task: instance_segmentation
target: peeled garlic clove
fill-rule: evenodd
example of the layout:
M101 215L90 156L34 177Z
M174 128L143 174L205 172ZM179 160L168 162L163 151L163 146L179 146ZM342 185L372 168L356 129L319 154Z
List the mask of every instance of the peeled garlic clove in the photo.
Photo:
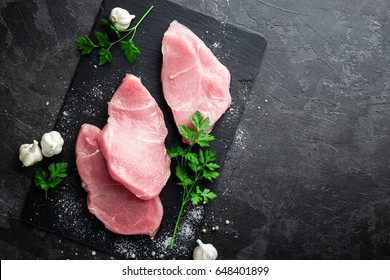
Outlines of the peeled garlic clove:
M64 142L64 141L59 132L55 131L50 131L52 132L45 133L42 137L41 141L42 153L45 157L50 157L57 154L61 153Z
M19 158L22 162L24 167L30 166L42 160L43 158L41 150L38 145L38 141L34 140L33 139L33 144L22 144L19 149Z
M218 254L218 253L215 247L211 244L206 244L202 243L202 241L198 239L197 242L199 246L197 246L194 250L193 255L193 259L196 260L214 260L217 258Z
M124 31L129 27L132 20L133 19L135 18L135 15L130 15L130 14L127 10L117 7L112 9L109 19L119 31Z

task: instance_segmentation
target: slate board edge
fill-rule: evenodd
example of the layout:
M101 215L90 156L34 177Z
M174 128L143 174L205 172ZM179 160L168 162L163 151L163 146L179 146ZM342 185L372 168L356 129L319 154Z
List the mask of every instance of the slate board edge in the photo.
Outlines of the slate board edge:
M65 238L76 242L80 244L88 246L99 251L105 252L113 256L116 256L123 259L123 255L97 246L93 243L84 241L80 241L70 236L66 235L61 235L61 233L55 231L36 224L34 223L30 223L27 218L25 212L26 210L24 206L21 214L23 222L35 228L38 228L48 232L54 233L56 235L61 238ZM181 9L187 10L191 12L195 12L203 16L211 18L224 24L227 24L246 33L249 33L258 36L262 37L264 40L264 49L265 49L267 42L263 35L259 33L243 27L239 25L224 21L212 15L204 13L196 9L192 9L167 0L171 5L176 6ZM90 37L93 33L93 29L94 31L100 23L97 19L101 17L101 15L105 10L105 0L104 0L97 14L96 19L89 33ZM245 79L237 80L238 84L245 82L250 83L249 91L253 86L253 80L257 75L260 69L262 58L264 54L264 50L260 54L260 63L254 76L253 79ZM66 93L57 116L54 128L58 126L60 121L60 113L63 111L69 97L69 93ZM74 81L81 63L86 59L88 59L80 55L80 58L70 84L69 90L73 87ZM242 108L235 126L234 131L236 131L239 124L241 120L241 113L245 110L246 102L245 100ZM25 199L24 205L25 205L32 190L36 186L31 186L27 195ZM230 141L227 149L226 154L230 151L231 145L234 140L233 136ZM206 207L202 223L207 217L208 212ZM225 159L222 163L221 168L222 169L225 163Z

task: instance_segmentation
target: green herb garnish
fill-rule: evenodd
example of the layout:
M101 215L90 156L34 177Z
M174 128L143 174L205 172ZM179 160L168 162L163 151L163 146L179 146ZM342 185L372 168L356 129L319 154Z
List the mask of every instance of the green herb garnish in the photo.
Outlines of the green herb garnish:
M182 196L181 207L178 214L170 245L171 250L173 248L178 226L185 207L190 200L194 206L201 202L207 203L211 200L216 198L216 194L205 188L201 188L199 184L201 180L205 179L212 182L219 177L218 170L220 166L216 162L216 150L208 149L203 150L204 147L209 147L209 143L216 138L206 132L212 128L209 124L209 118L204 118L200 112L196 111L190 118L193 128L185 125L180 125L179 130L181 135L190 141L191 144L184 148L179 144L172 146L167 152L170 157L176 159L177 163L176 170L176 177L179 179L178 186L182 187ZM197 152L192 151L195 145L199 148Z
M138 27L144 19L150 12L154 6L151 6L140 19L135 26L132 27L123 31L119 31L111 22L105 19L102 20L102 24L106 30L107 33L97 32L94 33L97 43L94 43L87 35L75 41L76 44L81 52L82 55L86 55L91 53L95 48L99 49L98 53L99 57L99 66L106 64L112 60L112 55L110 51L111 47L119 43L122 51L125 56L130 63L134 63L140 51L135 45L133 41L135 35ZM131 36L127 41L127 37L131 34ZM115 38L113 39L110 42L110 38Z
M53 188L57 186L62 180L64 178L67 176L66 172L68 167L68 163L64 162L60 163L51 163L48 168L48 172L40 167L37 168L35 174L34 178L34 182L35 186L39 187L45 191L45 197L47 200L47 193L49 189L49 188Z

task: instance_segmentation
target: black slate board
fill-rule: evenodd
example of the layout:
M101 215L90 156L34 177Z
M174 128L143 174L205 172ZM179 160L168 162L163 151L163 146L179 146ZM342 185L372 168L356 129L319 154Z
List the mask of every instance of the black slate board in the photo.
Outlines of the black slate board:
M75 140L81 124L90 123L102 128L107 120L107 103L127 72L140 77L158 103L163 112L169 133L166 143L167 147L171 146L175 139L180 139L173 121L173 117L163 97L160 82L160 74L162 57L160 49L162 37L172 20L176 20L192 29L210 48L221 62L228 67L232 75L231 91L232 97L232 106L214 127L213 135L217 138L212 147L217 150L219 164L223 167L226 154L233 140L240 117L245 105L245 99L258 70L266 44L265 39L260 35L220 21L211 17L167 1L130 1L117 0L103 2L93 31L101 31L100 19L107 18L112 8L117 6L127 9L139 17L153 4L154 8L140 26L134 41L142 52L134 65L127 62L118 48L112 47L113 61L104 67L97 67L98 62L96 53L81 59L54 129L62 134L66 143L62 153L41 163L44 166L51 162L69 161L69 175L59 187L49 191L49 198L45 201L43 192L32 186L29 193L22 214L23 221L36 227L47 230L100 250L110 253L119 258L128 258L151 259L163 257L169 259L186 259L190 258L206 216L207 205L188 209L182 220L174 250L168 249L169 239L172 233L180 201L179 189L175 184L173 175L160 195L164 206L164 216L159 232L153 240L145 236L121 236L108 231L86 208L86 194L83 189L75 166L74 149ZM229 244L225 244L227 250L221 255L225 258L229 258ZM225 212L235 213L236 209L226 206ZM218 194L218 181L211 187Z

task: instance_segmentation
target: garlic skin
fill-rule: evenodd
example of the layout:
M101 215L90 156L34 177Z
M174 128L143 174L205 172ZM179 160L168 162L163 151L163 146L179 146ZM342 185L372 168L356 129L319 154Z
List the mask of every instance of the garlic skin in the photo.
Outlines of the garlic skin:
M51 131L51 132L46 133L42 136L40 144L41 144L43 156L47 157L51 157L54 155L61 153L64 142L64 141L59 132L55 131Z
M196 247L193 252L193 259L196 260L214 260L218 257L218 253L215 247L211 244L205 244L199 239L198 238L197 242L199 246Z
M33 139L33 144L22 144L19 149L19 158L20 160L23 164L23 166L27 167L32 165L42 160L43 158L41 150L39 146L38 145L38 141L34 140Z
M112 9L109 19L119 31L124 31L129 27L132 20L133 19L135 18L135 15L130 15L130 13L126 10L119 7L117 7Z

